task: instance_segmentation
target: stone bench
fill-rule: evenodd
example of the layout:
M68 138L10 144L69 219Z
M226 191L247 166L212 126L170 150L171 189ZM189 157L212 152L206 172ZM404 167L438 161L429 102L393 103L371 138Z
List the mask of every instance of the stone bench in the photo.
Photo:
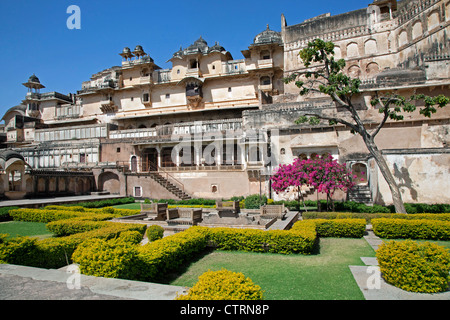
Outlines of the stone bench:
M284 205L284 204L280 205L265 205L260 207L260 210L261 218L275 218L280 219L282 220L285 216L287 211Z
M179 224L188 225L196 225L202 221L202 209L192 208L177 208L173 209L167 209L167 218L166 220L169 225Z
M149 204L143 203L141 201L141 214L146 214L147 218L143 220L149 220L162 221L166 220L167 215L168 205L167 203L153 203Z
M240 210L239 201L224 201L216 200L216 209L220 217L233 217L237 216L240 212Z

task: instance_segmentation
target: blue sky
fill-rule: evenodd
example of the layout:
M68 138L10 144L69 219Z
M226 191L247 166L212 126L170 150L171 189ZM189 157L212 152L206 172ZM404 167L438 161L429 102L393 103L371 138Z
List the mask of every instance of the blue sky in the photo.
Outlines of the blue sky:
M162 69L172 67L166 62L182 45L184 49L201 36L212 46L216 40L231 53L234 59L242 59L241 50L247 49L257 34L265 29L268 23L272 30L281 31L281 13L285 15L288 25L300 23L306 19L328 12L333 15L366 7L370 1L351 0L343 1L324 0L320 1L280 0L239 1L191 0L187 1L85 0L16 0L12 1L0 0L0 59L2 63L2 73L0 77L0 118L7 109L20 103L27 89L22 85L34 72L46 87L42 92L57 91L65 94L74 93L81 88L81 83L89 79L92 74L121 63L120 51L126 46L133 50L136 45L140 44ZM81 10L81 30L69 30L65 24L70 15L66 12L69 5L78 5Z

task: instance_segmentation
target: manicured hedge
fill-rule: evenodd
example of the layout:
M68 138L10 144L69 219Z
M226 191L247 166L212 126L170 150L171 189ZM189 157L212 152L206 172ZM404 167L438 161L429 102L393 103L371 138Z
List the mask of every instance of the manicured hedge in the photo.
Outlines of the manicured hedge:
M406 239L418 239L441 240L450 240L450 221L431 220L423 219L415 219L411 220L403 219L392 219L380 218L378 219L373 219L372 222L373 230L376 235L382 238L397 239L401 238Z
M404 290L415 292L432 293L445 291L449 288L450 256L449 251L443 247L432 243L427 243L419 244L411 240L403 241L392 241L382 244L377 251L376 256L384 279L389 283Z
M47 268L58 268L71 263L71 257L76 247L86 240L92 238L109 239L119 237L122 233L130 231L137 231L142 239L146 226L141 224L123 224L105 221L121 215L123 213L114 208L92 209L86 209L79 207L72 207L71 209L61 206L51 206L50 208L36 209L16 209L10 211L11 216L16 220L20 221L41 222L48 223L47 227L59 237L40 240L24 237L8 240L4 240L0 245L0 260L8 263L24 265Z
M294 253L299 253L308 254L312 252L316 239L315 223L303 221L297 223L292 229L287 231L283 230L274 230L266 231L254 229L222 228L204 228L207 232L210 245L219 249L226 250L233 250L259 252L266 252L287 254Z
M359 218L366 219L367 223L370 223L372 219L381 218L387 218L406 219L410 220L415 219L422 219L437 220L450 221L450 214L437 214L433 213L411 214L382 213L368 213L346 212L303 212L302 215L303 219L336 219L355 218Z
M347 219L319 219L309 220L314 222L316 226L316 231L318 236L321 237L356 238L360 238L364 236L366 228L366 219L353 219L349 218Z
M108 277L119 277L127 279L146 281L154 280L172 270L176 270L180 265L205 248L207 243L206 233L196 227L192 227L186 231L158 240L154 241L142 246L133 246L125 245L115 240L89 240L85 242L77 248L72 257L74 262L78 263L82 273L88 275Z
M263 300L263 292L260 286L254 284L250 278L246 278L244 274L230 271L223 269L219 271L208 271L199 276L198 282L192 287L186 295L177 296L176 300Z

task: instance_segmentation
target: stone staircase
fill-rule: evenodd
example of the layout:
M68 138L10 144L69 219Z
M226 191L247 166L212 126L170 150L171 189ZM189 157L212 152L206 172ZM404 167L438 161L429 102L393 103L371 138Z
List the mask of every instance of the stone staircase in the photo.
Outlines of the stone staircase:
M347 199L349 201L353 201L366 204L367 205L372 205L373 201L370 189L368 185L355 185L352 189L352 190L348 192Z
M150 172L150 177L158 183L167 190L182 200L187 200L191 199L191 196L182 190L182 189L171 182L166 178L159 173L157 172Z

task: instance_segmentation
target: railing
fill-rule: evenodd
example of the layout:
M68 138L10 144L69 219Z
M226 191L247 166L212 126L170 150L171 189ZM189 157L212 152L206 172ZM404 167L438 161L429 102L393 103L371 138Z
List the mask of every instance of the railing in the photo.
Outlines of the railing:
M245 63L245 61L241 59L242 60L235 60L227 61L222 63L222 68L223 68L222 72L226 74L241 73L242 73L246 72Z
M159 83L170 82L171 80L171 69L165 69L163 70L156 70L156 81Z
M169 183L171 183L184 192L185 188L183 183L177 179L163 168L154 163L150 161L144 162L143 161L137 162L133 162L117 161L115 166L125 169L125 171L133 173L158 173L161 177L165 179L165 183L164 187L167 189Z
M197 134L219 132L229 130L235 131L241 129L242 129L242 119L238 118L233 119L213 120L204 121L190 122L173 124L156 126L155 128L150 128L134 129L110 131L109 138L112 139L137 138L146 138L150 139L160 137L175 135L182 135Z

